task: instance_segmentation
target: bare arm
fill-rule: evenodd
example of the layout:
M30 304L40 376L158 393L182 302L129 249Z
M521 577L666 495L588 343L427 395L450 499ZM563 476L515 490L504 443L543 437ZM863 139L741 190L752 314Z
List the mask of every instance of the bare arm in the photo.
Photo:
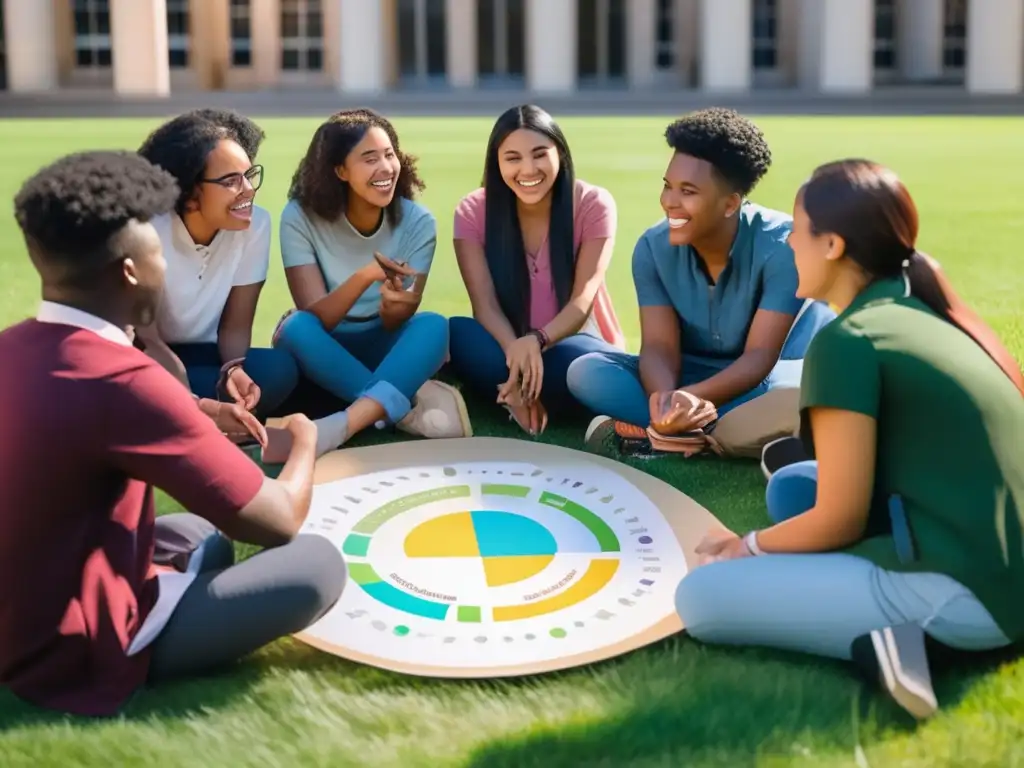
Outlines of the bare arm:
M679 318L674 308L670 306L642 306L640 310L641 330L641 346L639 364L641 382L647 394L676 390L678 384L682 360Z
M755 314L743 352L737 360L720 372L702 382L686 388L689 393L719 406L750 390L766 378L778 360L785 340L794 320L794 316L775 311L759 310Z
M311 264L286 268L285 273L290 292L296 308L310 313L317 317L325 329L334 329L348 314L359 298L374 283L374 276L369 268L365 268L355 273L344 283L332 292L328 292L319 266Z
M192 390L188 379L187 372L184 365L179 358L160 337L154 323L149 326L135 328L136 335L142 343L148 356L155 361L182 383L187 389Z
M408 291L398 286L389 286L386 281L381 288L382 298L380 308L380 314L383 326L390 331L396 329L413 316L419 309L434 258L437 241L436 221L433 215L421 212L396 246L402 250L393 255L416 277Z
M420 275L411 290L406 290L399 287L395 287L386 282L381 288L382 298L379 311L383 327L387 330L395 330L414 315L418 310L422 300L422 284L426 275Z
M499 304L485 256L483 247L479 243L463 239L456 239L453 244L460 272L470 298L474 318L496 339L504 352L517 336Z
M826 408L811 408L810 415L818 467L818 479L815 505L809 511L759 532L757 536L758 545L766 552L788 553L826 552L851 545L862 537L867 524L875 480L877 422L872 417L851 411Z
M576 333L584 326L591 312L597 293L604 281L614 250L614 240L610 238L597 238L583 243L578 256L572 293L568 303L543 329L552 344Z
M218 345L221 361L225 363L229 361L245 357L251 347L252 331L257 307L263 284L263 282L253 284L233 287L229 295L220 320L218 334Z
M289 542L298 534L307 517L311 501L315 460L316 427L302 417L292 417L293 421L300 418L306 421L301 430L291 429L293 440L290 454L277 479L266 478L256 496L235 516L220 526L228 537L238 541L266 547L278 546Z
M333 330L349 313L361 295L377 280L383 280L383 275L374 261L354 274L334 291L328 292L318 261L310 224L302 210L289 202L282 214L280 229L280 245L286 278L294 305L299 311L306 311L317 317L326 329Z

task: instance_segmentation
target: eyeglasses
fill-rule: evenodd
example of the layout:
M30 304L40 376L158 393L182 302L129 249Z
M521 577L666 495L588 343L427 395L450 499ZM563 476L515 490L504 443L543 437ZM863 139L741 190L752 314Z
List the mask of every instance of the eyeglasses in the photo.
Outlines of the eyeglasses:
M216 184L226 188L237 194L242 193L244 186L244 181L248 181L254 191L259 189L262 184L263 176L263 165L255 165L243 173L231 173L217 178L211 179L200 178L200 183L205 183Z

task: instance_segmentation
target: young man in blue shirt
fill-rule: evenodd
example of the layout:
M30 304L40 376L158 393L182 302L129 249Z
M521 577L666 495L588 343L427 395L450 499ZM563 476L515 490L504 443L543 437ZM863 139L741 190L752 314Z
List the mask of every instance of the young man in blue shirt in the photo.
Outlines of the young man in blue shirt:
M640 310L642 340L640 354L596 353L579 358L569 369L568 382L573 395L598 415L586 434L589 448L613 440L621 450L629 443L647 448L649 426L664 436L711 433L727 454L759 455L762 445L783 434L793 434L798 424L798 396L803 356L815 332L835 316L828 306L796 298L797 274L788 240L791 216L752 203L746 198L771 167L771 152L759 128L732 110L715 108L697 111L669 125L665 136L673 154L665 174L661 202L666 218L642 234L633 253L633 274ZM751 403L725 423L718 420L747 403ZM702 428L686 415L704 414ZM776 396L760 400L771 391Z

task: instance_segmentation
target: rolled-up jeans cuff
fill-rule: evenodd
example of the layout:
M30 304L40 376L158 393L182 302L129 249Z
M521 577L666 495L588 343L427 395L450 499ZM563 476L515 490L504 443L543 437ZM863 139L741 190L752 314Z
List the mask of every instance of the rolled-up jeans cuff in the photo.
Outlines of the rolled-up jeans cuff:
M374 400L383 407L391 424L397 423L406 416L411 408L411 401L393 385L385 381L376 381L365 389L359 396Z

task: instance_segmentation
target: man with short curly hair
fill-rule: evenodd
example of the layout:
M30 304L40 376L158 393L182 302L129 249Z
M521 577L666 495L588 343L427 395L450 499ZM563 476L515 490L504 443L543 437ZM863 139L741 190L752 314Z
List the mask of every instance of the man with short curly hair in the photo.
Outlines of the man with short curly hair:
M793 434L799 419L796 404L802 359L812 336L835 315L823 304L804 304L796 295L798 277L788 240L792 221L790 215L752 203L747 198L772 165L771 150L758 126L732 110L713 108L692 113L670 124L664 134L672 153L660 199L666 217L641 235L633 254L633 274L640 311L642 341L640 355L596 353L575 360L568 373L572 393L598 415L585 438L589 447L603 447L610 438L621 449L649 449L650 427L661 437L694 436L698 445L713 429L721 439L714 444L726 452L757 456L764 443L782 434ZM772 398L736 414L727 428L718 419L780 387L793 397Z
M301 415L286 422L290 449L280 476L272 480L222 434L225 421L208 417L180 381L133 345L127 330L153 322L166 266L153 220L172 209L180 191L172 176L134 153L90 152L64 157L26 181L15 200L15 215L43 288L39 314L0 333L0 419L5 435L0 444L0 684L38 706L84 715L114 715L143 683L213 669L313 623L338 600L345 577L345 564L336 547L320 536L299 535L309 509L318 428ZM163 490L191 512L155 518L155 489ZM238 565L228 537L268 548ZM237 406L224 405L225 418L251 416Z

